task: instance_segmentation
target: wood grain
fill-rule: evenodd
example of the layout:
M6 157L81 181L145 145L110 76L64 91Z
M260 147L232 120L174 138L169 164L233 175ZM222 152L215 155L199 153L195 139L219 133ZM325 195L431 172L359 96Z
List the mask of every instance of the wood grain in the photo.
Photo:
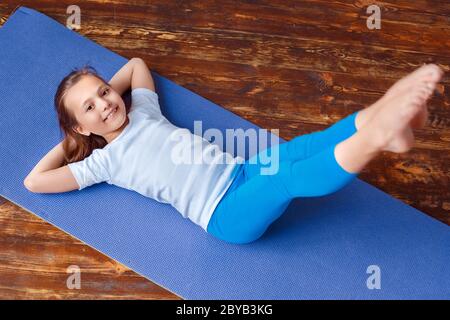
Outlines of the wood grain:
M263 128L280 130L280 136L287 140L299 135L323 129L349 114L373 103L397 80L424 63L434 62L450 72L450 3L446 1L393 1L330 1L320 0L298 1L172 1L98 1L78 1L81 11L81 28L79 33L128 58L142 57L153 70ZM11 203L0 201L0 251L0 298L58 298L177 299L175 295L159 287ZM430 117L426 127L416 131L416 147L406 154L385 153L366 166L359 178L450 226L450 119L450 82L448 71L429 104ZM0 2L0 24L4 23L13 10L20 4L36 9L65 24L67 19L66 8L73 3L67 0L15 1ZM77 293L67 289L65 267L74 263L86 270L87 286ZM382 9L381 30L369 30L366 26L366 6L377 3Z
M0 224L1 228L0 247L0 299L168 299L175 300L180 298L139 275L125 266L107 257L57 228L10 202L6 201L0 207ZM73 265L78 266L80 270L81 289L68 289L67 280L72 273L68 273L68 268Z

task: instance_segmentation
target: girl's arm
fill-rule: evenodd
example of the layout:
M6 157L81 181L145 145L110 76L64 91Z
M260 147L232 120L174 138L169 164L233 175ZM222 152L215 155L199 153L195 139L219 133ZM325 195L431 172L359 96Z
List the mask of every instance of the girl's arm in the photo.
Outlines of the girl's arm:
M109 84L117 93L121 95L131 87L132 89L139 88L147 88L155 92L154 82L150 72L144 60L140 58L132 58L113 76L109 82Z
M70 191L79 189L78 183L67 165L61 166L64 161L64 152L62 146L62 142L60 142L42 158L24 180L24 185L29 191L37 193L53 193Z

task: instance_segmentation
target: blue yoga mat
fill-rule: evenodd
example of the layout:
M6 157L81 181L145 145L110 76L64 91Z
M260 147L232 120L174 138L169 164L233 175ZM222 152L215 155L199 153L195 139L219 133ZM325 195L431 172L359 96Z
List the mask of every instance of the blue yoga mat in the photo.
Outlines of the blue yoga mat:
M20 6L0 30L0 136L0 194L10 200L147 278L186 299L446 299L450 298L450 278L447 270L450 263L450 230L448 226L407 205L359 179L355 180L340 191L325 197L295 199L281 218L274 223L259 241L246 245L229 244L214 238L189 220L185 219L172 207L128 190L103 183L78 191L56 194L33 194L24 188L23 179L36 164L61 138L53 105L53 97L59 81L74 67L89 63L95 67L104 78L109 79L126 63L126 59L68 29L54 20L32 9ZM203 129L218 128L223 131L228 128L260 129L253 124L152 71L163 114L176 125L193 130L194 120L203 120ZM371 283L380 285L380 289L369 289L367 279Z

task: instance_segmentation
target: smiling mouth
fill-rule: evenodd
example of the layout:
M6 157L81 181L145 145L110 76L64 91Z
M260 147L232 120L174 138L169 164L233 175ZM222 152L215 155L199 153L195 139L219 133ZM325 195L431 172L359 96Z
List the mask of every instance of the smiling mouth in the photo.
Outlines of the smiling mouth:
M106 121L114 116L118 109L118 107L115 107L108 115L104 120L105 121Z

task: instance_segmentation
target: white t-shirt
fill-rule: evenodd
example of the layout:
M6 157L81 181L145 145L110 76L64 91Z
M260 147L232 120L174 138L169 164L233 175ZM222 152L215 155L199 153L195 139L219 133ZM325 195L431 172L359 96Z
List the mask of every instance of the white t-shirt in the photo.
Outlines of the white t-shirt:
M104 147L96 149L83 160L67 164L79 185L79 190L96 183L104 182L135 191L160 202L169 204L179 211L184 218L188 218L200 226L206 231L208 223L217 205L242 167L244 159L238 156L234 158L230 153L222 152L218 146L211 143L204 138L193 134L186 128L180 128L172 124L161 113L157 93L145 88L133 89L131 94L132 102L129 114L129 123L117 137ZM195 155L204 161L187 161L194 159Z

